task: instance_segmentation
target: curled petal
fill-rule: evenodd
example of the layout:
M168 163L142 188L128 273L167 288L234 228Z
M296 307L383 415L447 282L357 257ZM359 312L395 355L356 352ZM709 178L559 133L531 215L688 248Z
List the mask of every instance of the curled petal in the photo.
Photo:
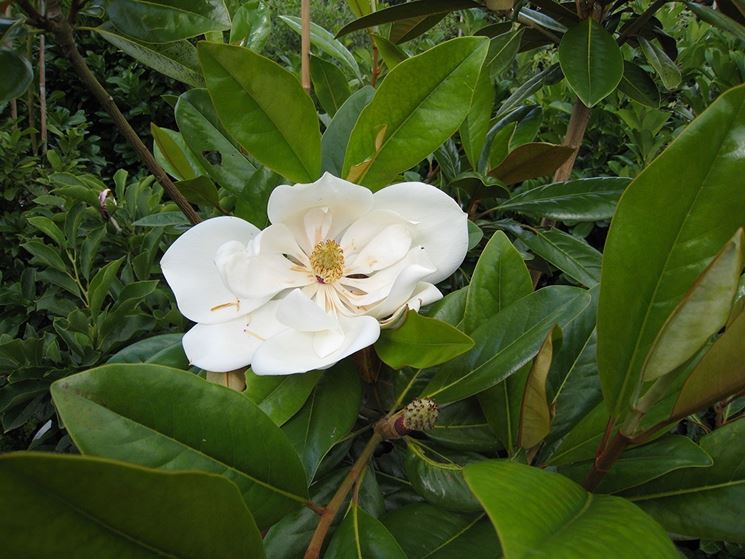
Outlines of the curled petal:
M348 317L339 316L339 329L316 332L302 332L290 329L275 336L263 343L253 356L252 368L255 373L261 375L280 375L298 373L316 369L325 369L351 354L372 344L378 339L380 332L378 321L370 316Z
M177 239L166 252L161 260L161 268L168 283L175 295L180 312L188 319L198 323L211 324L232 320L246 314L265 301L237 296L224 282L214 261L220 247L231 241L236 241L245 247L259 232L255 226L243 220L233 217L219 217L207 220L191 228Z
M396 310L388 317L380 320L381 328L385 329L398 327L405 313L408 309L419 311L421 307L437 301L443 297L442 293L432 284L425 282L419 282L413 293L407 302Z
M373 194L367 189L326 173L315 182L307 184L297 184L293 186L281 185L275 188L270 197L268 205L268 217L273 224L284 223L292 230L298 240L307 239L305 217L309 210L321 209L333 219L328 225L328 238L335 238L359 217L367 213L372 206ZM313 240L307 240L305 244L311 244Z
M296 265L280 254L263 254L252 256L246 252L234 252L229 254L222 254L218 262L225 282L232 291L242 297L267 300L284 290L304 286L315 280L307 271Z
M215 324L198 324L184 335L183 346L190 363L211 372L226 372L248 366L255 352L265 340L287 328L276 320L277 303L270 302L249 315L236 320Z
M386 210L398 213L409 221L412 233L413 243L424 247L437 270L423 280L432 283L438 283L452 274L460 265L465 257L468 247L467 216L452 198L435 187L420 182L407 182L389 186L380 190L374 194L374 210Z
M404 258L410 249L412 239L406 227L400 224L394 224L384 228L366 244L362 248L350 262L345 274L364 274L368 275L379 270L389 267Z

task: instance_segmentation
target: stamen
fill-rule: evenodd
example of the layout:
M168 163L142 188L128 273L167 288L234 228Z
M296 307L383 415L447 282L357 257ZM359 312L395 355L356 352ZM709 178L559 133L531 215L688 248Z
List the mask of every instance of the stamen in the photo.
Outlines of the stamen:
M240 308L240 302L237 298L235 301L221 304L215 306L211 308L210 307L210 311L216 311L221 310L226 308L235 307L239 312Z
M344 256L343 251L337 242L333 240L326 240L316 244L310 256L310 261L313 272L318 282L322 284L329 284L335 282L343 276L344 266Z

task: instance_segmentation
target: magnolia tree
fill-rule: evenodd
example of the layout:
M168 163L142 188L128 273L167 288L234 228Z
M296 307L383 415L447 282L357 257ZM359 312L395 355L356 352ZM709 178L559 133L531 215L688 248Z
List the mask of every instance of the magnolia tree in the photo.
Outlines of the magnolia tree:
M122 350L113 363L59 379L50 386L55 408L80 456L25 451L0 456L0 532L7 557L448 557L679 558L674 540L697 539L745 543L745 424L733 399L745 390L745 294L742 272L745 211L745 85L724 92L634 178L571 176L593 108L614 99L660 106L659 80L674 95L681 79L671 43L656 15L666 4L531 1L530 3L417 0L392 6L349 0L357 18L338 33L368 30L370 56L356 58L334 35L310 21L307 1L300 18L282 15L282 23L301 35L300 75L262 55L272 20L259 0L62 2L19 1L11 6L12 24L55 39L81 80L106 110L175 203L139 224L179 229L180 237L165 250L159 265L183 315L195 324L175 347L171 337L154 337ZM153 125L153 152L139 139L75 46L75 32L96 32L129 55L189 86L173 104L178 131ZM538 142L525 131L525 104L545 87L563 82L575 97L563 144ZM402 46L454 11L480 14L490 24L412 55ZM690 3L674 12L717 25L742 47L741 4L722 4L721 10ZM85 310L94 322L117 305L114 262L93 276ZM4 101L20 95L34 77L29 62L8 43L2 51ZM499 97L494 86L521 51L532 50L549 63ZM715 407L717 428L694 441L679 428ZM602 229L612 217L602 253L580 236L578 224ZM106 191L95 191L108 220L117 218ZM54 242L58 229L51 221L38 226Z

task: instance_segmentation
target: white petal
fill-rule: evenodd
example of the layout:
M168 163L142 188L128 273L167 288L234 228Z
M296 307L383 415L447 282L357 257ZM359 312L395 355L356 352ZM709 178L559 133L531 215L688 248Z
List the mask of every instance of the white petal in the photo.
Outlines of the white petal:
M277 316L278 320L289 327L302 332L316 332L339 328L337 318L326 312L297 288L279 301Z
M252 369L256 374L271 375L280 375L306 372L310 370L327 368L349 355L374 343L379 337L380 329L377 320L368 316L350 318L340 317L340 323L343 340L336 350L325 355L318 355L326 352L329 345L338 343L339 337L337 333L333 333L322 339L321 333L299 332L295 330L288 330L273 337L262 344L253 356Z
M219 247L230 241L236 241L244 245L260 232L254 225L235 217L219 217L207 220L191 228L177 239L166 252L161 260L161 268L168 283L175 295L180 312L188 319L197 322L208 324L232 320L247 313L263 302L239 298L224 283L215 263L215 258Z
M314 183L278 186L273 190L268 203L268 216L272 223L283 223L289 226L298 238L305 229L304 219L307 211L316 208L326 209L332 219L328 232L328 238L335 238L355 220L369 211L372 205L373 194L367 189L325 173L321 178Z
M404 225L409 226L408 221L403 217L397 213L389 211L371 211L358 219L349 226L344 232L339 241L339 243L348 261L361 251L370 241L384 229L391 225Z
M396 212L407 219L411 223L413 243L423 245L437 270L425 279L429 282L436 283L448 277L459 267L466 255L468 244L467 216L452 198L435 187L420 182L408 182L389 186L380 190L374 194L374 210L387 210Z
M406 227L398 223L384 228L364 246L349 264L345 270L345 274L369 274L388 267L396 263L406 256L410 248L412 239Z
M315 281L314 277L305 269L293 263L281 254L261 254L253 257L246 252L221 255L219 262L219 267L228 286L233 292L242 297L267 300L277 294L286 289L301 287Z
M427 305L439 300L443 297L442 293L432 284L424 282L420 282L416 287L414 292L408 301L393 313L390 317L380 320L381 328L395 328L399 326L400 321L407 310L412 310L419 311L422 306Z
M298 244L298 242L289 228L282 224L272 225L262 231L256 239L259 253L282 254L289 255L306 267L310 268L310 262L308 257Z
M198 324L184 335L182 343L190 363L211 372L225 372L248 366L257 348L268 338L287 328L276 320L276 310L277 304L272 302L242 318L218 324Z
M433 268L425 251L420 251L417 255L416 249L412 249L417 258L412 258L411 264L406 266L396 278L387 296L377 305L369 309L367 314L374 316L379 319L383 319L389 316L412 299L420 282L426 282L426 278L431 276Z
M393 265L366 278L342 278L339 283L343 287L350 287L363 293L358 294L345 289L344 296L352 304L360 307L365 306L384 305L392 310L405 303L413 292L418 282L432 274L436 270L423 247L414 247L408 253L405 258ZM371 310L370 313L379 318L388 316L384 314L379 314Z

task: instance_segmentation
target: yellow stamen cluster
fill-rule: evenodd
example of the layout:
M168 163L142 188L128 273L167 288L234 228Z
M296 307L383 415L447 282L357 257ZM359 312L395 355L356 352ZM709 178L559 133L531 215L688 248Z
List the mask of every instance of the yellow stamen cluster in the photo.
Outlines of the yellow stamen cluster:
M344 257L343 250L335 240L327 240L319 243L315 246L310 256L310 261L313 272L320 283L327 284L333 283L342 277L344 268Z

